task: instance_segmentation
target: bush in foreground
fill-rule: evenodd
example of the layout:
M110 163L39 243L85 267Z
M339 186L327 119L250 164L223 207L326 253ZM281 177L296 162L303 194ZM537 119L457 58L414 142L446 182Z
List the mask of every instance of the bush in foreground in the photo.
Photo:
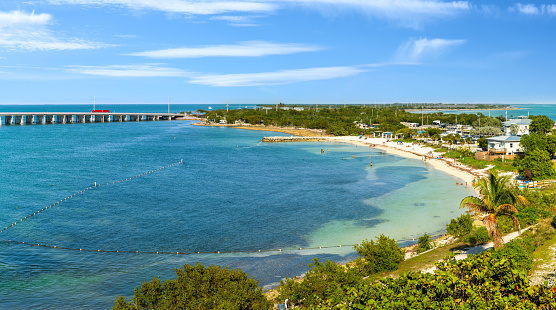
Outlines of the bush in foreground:
M212 265L206 268L200 264L193 266L185 264L182 269L176 269L177 278L166 280L162 285L159 278L155 278L150 282L143 282L134 291L133 301L127 302L123 296L119 296L112 310L121 309L196 309L200 310L219 309L271 309L272 305L264 295L262 289L258 285L258 281L248 277L242 270L231 270Z
M467 236L465 241L470 244L473 245L483 244L487 243L491 241L491 237L487 230L484 226L478 228L474 230Z
M335 300L324 301L313 309L457 309L556 309L556 287L538 286L530 286L527 275L531 267L532 252L545 241L554 238L554 229L539 227L535 232L525 232L521 238L513 240L498 250L490 250L459 261L449 257L436 264L438 270L433 273L407 272L394 279L390 277L376 282L368 282L364 280L355 287L351 288L343 301L339 303Z
M421 253L429 250L433 248L433 241L431 236L427 234L424 235L418 238L417 249L416 248L417 253Z
M399 264L405 259L405 251L399 247L398 243L395 240L381 234L377 239L376 242L372 240L370 241L366 240L361 243L363 244L354 247L358 254L362 256L362 259L360 258L355 262L362 270L364 274L368 275L384 271L392 271L397 269Z
M467 213L460 216L456 219L452 219L450 223L447 226L447 233L448 233L460 239L468 235L472 231L473 225L473 220L470 214Z
M347 293L347 288L356 286L363 278L363 277L357 268L347 266L343 266L329 260L324 263L322 263L316 257L310 265L311 269L307 272L302 280L298 280L291 278L282 279L278 288L278 299L281 303L288 298L291 305L309 307L318 304L323 300L333 300L338 303L343 301Z

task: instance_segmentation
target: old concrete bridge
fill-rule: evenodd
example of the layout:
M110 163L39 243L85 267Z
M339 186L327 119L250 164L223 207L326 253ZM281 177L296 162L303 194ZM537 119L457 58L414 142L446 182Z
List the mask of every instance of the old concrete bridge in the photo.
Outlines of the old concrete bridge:
M50 124L89 123L118 122L141 121L154 121L165 120L188 119L195 119L186 114L170 113L137 113L87 112L2 112L0 115L0 125L14 125L37 124Z

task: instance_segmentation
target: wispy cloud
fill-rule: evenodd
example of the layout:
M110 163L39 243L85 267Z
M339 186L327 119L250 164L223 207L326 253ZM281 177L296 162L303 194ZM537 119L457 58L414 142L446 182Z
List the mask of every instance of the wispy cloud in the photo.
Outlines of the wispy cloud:
M219 16L215 16L211 17L211 20L222 21L226 22L231 25L233 26L242 27L251 27L258 26L258 24L253 21L253 16L237 16L221 15Z
M47 0L52 4L68 4L92 6L115 6L126 7L139 10L156 10L171 13L179 13L191 15L227 15L237 13L255 14L264 13L271 13L281 9L296 6L311 10L318 10L328 15L334 15L341 11L349 11L369 15L373 17L394 20L404 25L415 27L432 18L452 16L470 10L472 6L466 1L420 0L230 0L105 0ZM254 23L232 22L231 25L252 25ZM223 16L221 20L227 19L231 21L238 16Z
M329 14L336 14L342 10L365 14L375 18L385 19L395 21L404 26L418 27L424 22L438 18L447 18L471 10L472 6L466 1L417 0L316 0L288 0L290 2L299 4L311 9L317 9Z
M238 0L234 1L218 0L215 1L211 0L48 0L52 4L69 4L95 6L120 6L140 10L146 9L162 11L172 13L179 13L197 15L203 15L224 14L232 12L238 12L257 13L273 11L277 8L271 1L242 1Z
M80 39L72 38L66 39L57 37L53 32L47 28L52 18L50 14L41 13L41 14L28 13L20 11L13 11L11 12L0 12L0 49L17 50L27 50L31 51L38 50L66 50L93 49L111 46L106 44L94 42L90 42Z
M430 56L437 55L443 52L452 47L460 45L465 43L465 40L458 40L438 39L440 38L432 39L422 38L417 40L411 40L402 46L398 49L397 58L399 61L403 61L416 62L420 61L424 58Z
M343 78L359 74L368 71L358 66L338 66L336 67L311 68L305 69L285 70L281 71L256 73L232 74L212 75L203 75L192 78L188 83L220 87L236 87L257 86L272 85L289 84L299 82Z
M544 4L540 5L532 4L524 4L518 3L508 9L511 12L516 12L521 14L534 16L543 14L550 15L556 15L556 4L550 4L546 5Z
M162 64L141 64L139 65L122 65L100 66L69 66L68 71L83 74L110 77L184 77L190 75L190 73L178 69L160 66Z
M198 47L188 47L131 53L125 55L134 56L140 56L154 58L190 58L213 57L258 57L272 55L282 55L306 52L312 52L324 49L316 45L285 43L277 43L262 41L247 41L232 45L217 45Z

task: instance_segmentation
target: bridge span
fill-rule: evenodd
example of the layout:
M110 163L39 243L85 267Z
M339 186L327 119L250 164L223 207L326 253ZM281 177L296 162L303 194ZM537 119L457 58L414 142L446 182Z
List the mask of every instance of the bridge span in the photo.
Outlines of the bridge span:
M0 125L14 125L37 124L59 124L82 123L124 122L143 121L152 121L186 119L197 119L186 114L176 113L138 113L88 112L2 112L0 115Z

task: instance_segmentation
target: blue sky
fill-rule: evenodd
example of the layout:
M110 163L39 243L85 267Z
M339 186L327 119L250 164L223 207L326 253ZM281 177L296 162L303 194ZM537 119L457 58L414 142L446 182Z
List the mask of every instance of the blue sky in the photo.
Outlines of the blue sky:
M90 104L94 95L99 103L166 103L169 96L173 103L236 103L255 104L281 102L292 104L336 103L433 102L460 103L556 103L556 63L553 59L556 54L556 2L401 0L35 0L3 0L0 4L0 104L73 103Z

